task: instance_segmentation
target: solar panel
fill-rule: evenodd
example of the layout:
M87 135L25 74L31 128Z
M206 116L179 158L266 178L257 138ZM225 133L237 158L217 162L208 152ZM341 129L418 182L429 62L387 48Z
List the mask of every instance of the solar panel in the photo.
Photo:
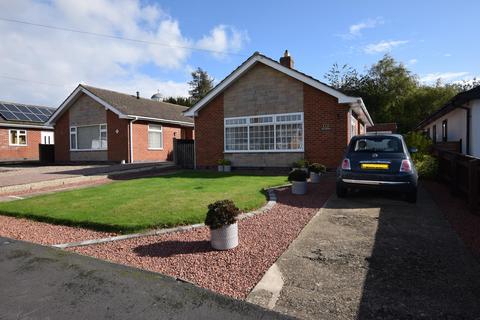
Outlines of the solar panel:
M46 122L50 116L53 112L53 110L48 108L42 107L30 106L18 104L6 103L2 103L0 106L0 115L7 120L34 122Z

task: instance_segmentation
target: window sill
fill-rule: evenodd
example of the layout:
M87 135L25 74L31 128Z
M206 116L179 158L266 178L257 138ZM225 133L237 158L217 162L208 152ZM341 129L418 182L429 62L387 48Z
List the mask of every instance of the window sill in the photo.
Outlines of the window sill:
M9 144L9 146L14 147L28 147L28 144Z
M224 150L224 153L304 153L304 151L303 149L299 150L301 149L297 150L240 150L236 151L228 150Z
M70 149L70 152L86 152L103 151L108 151L108 149Z
M161 151L165 149L161 148L149 148L146 150L153 151Z

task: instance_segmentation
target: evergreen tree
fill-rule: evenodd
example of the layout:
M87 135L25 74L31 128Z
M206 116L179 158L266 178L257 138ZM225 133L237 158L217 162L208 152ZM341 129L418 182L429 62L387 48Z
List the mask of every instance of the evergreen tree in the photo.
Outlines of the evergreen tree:
M199 67L195 71L191 73L193 79L188 83L190 86L189 95L190 93L190 98L194 104L195 103L205 96L213 87L213 78L210 77L207 72L203 70Z
M162 100L165 102L180 105L188 107L190 107L192 106L192 102L190 98L188 97L167 97Z

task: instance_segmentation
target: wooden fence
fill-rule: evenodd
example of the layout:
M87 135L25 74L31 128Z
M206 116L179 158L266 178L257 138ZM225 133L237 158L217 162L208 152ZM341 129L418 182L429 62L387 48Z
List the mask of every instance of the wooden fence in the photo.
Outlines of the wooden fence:
M194 168L194 140L184 139L173 139L173 159L175 164L183 168Z
M480 159L454 152L436 149L433 154L439 159L439 169L438 173L440 179L448 183L453 194L462 195L468 199L468 203L473 212L477 212L480 207L479 203L480 196L479 192L480 178Z

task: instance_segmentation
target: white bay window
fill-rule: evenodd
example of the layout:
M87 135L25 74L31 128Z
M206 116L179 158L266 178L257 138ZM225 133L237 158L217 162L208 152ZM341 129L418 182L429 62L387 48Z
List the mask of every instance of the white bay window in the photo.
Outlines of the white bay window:
M70 127L70 150L81 151L107 150L107 124L100 124L98 125L78 126L74 126Z
M285 114L245 117L229 118L225 118L224 122L225 126L225 152L299 152L303 151L303 113L292 113L290 114Z

